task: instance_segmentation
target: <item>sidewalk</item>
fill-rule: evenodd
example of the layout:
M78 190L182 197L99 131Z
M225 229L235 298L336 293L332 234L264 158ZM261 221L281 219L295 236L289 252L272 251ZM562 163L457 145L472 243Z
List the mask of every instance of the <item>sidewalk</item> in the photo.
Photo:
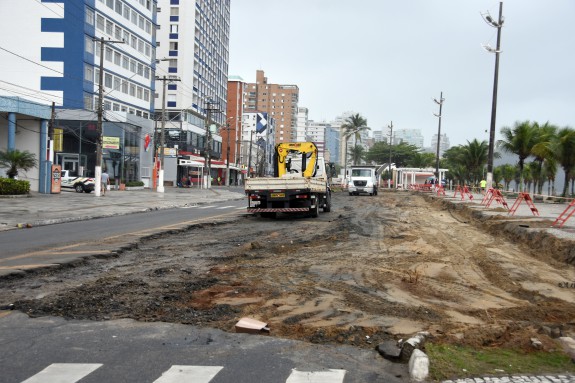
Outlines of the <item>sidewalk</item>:
M84 220L100 217L128 214L145 211L213 203L219 201L245 199L242 187L214 187L210 189L182 188L165 187L165 193L159 193L150 189L121 191L112 190L107 192L105 196L95 197L94 193L79 193L66 191L59 194L47 194L31 193L29 197L13 198L0 198L0 231L14 229L19 227L34 226Z

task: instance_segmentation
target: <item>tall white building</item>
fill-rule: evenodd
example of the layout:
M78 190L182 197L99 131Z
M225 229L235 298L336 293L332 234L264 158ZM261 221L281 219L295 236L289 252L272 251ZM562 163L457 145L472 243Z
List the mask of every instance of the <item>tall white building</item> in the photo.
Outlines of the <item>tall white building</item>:
M393 131L393 141L394 145L403 142L408 144L413 145L420 149L424 147L424 138L420 129L398 129Z
M306 128L308 124L308 118L309 112L308 108L302 107L297 107L297 119L295 133L294 142L306 142Z
M439 144L440 157L442 156L444 152L450 148L450 142L448 136L445 134L441 134L440 145ZM431 150L436 153L437 147L437 139L438 135L435 133L432 137L431 142Z

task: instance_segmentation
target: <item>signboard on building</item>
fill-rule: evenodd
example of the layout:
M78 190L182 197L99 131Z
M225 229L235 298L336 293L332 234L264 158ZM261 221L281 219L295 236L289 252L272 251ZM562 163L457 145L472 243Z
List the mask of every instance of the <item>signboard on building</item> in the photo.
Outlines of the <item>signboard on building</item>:
M119 149L120 147L120 137L102 136L102 145L103 149Z
M54 132L53 137L54 142L53 145L54 145L53 150L56 152L62 152L63 150L63 129L59 128L54 128Z

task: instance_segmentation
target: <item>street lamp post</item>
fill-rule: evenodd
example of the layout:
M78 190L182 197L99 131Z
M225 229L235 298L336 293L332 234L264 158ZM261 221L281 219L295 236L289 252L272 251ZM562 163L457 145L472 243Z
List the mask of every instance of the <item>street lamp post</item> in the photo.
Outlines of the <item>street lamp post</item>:
M103 98L103 81L104 75L103 71L104 59L104 45L108 43L124 43L124 41L119 41L105 40L103 36L99 39L94 39L94 41L99 41L100 43L99 81L98 101L97 112L97 128L96 151L95 180L95 196L100 198L101 194L102 154L103 156L102 143L102 136L103 130L102 126L103 120L103 107L104 103Z
M389 164L388 169L389 177L388 184L388 188L391 188L392 176L391 170L392 156L393 133L393 123L391 120L391 124L387 127L390 128L390 140L389 159Z
M500 1L499 8L499 12L498 21L496 21L488 14L482 15L486 23L492 27L497 28L497 44L495 49L494 49L487 45L482 46L491 53L495 53L495 64L492 103L492 108L490 130L488 155L487 174L486 185L489 190L493 185L493 168L494 150L495 134L496 116L497 102L498 82L499 60L501 37L501 31L504 21L502 14L502 9L503 3Z
M442 108L443 102L446 100L443 98L443 94L441 91L439 100L435 99L434 100L435 103L439 105L439 114L434 114L438 119L438 132L437 137L436 160L436 169L435 174L437 178L437 181L441 183L441 181L439 171L440 150L441 136L441 128L442 112Z
M251 130L250 135L249 156L248 154L248 174L247 172L248 178L251 178L251 170L252 154L252 150L253 136L254 130Z

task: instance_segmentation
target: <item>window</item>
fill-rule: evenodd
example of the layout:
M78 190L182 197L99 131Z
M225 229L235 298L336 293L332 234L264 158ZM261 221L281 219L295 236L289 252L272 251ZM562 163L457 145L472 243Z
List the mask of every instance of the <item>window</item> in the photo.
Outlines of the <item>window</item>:
M138 22L139 20L138 25L140 29L144 30L145 26L144 19L144 17L140 15L138 20Z
M170 46L169 50L172 51L177 51L178 49L178 42L169 42Z
M151 23L150 21L146 21L145 27L145 31L148 33L151 33Z
M105 51L105 58L106 60L111 62L112 60L112 49L110 48L106 48Z
M170 27L170 33L178 33L178 24L171 24Z
M93 68L90 66L86 65L84 71L84 80L92 82L94 81L94 77Z
M144 89L144 99L145 101L149 101L150 95L150 91L146 89L145 91Z
M119 111L120 109L120 105L116 103L113 103L113 111Z
M112 80L113 78L111 74L107 73L105 73L104 76L104 86L108 88L112 88Z
M170 10L170 15L173 16L179 16L179 8L177 7L171 7Z
M132 48L137 49L137 44L138 38L137 40L136 36L132 35L131 38L131 44L130 44Z
M150 68L146 66L144 69L144 77L147 79L151 78L150 77Z
M85 50L87 53L94 54L94 43L91 37L87 36L85 36Z
M151 53L151 48L149 44L145 44L145 55L149 57Z
M126 43L128 43L130 40L130 36L129 32L128 32L124 30L123 32L123 36L122 40Z
M122 4L121 0L116 0L115 3L115 10L118 14L122 15L122 8L123 4Z
M122 61L122 67L125 69L129 70L129 61L130 61L128 57L127 56L123 56Z
M121 79L118 77L114 77L114 90L116 90L120 91L121 87Z
M105 29L105 20L103 16L99 15L97 15L96 22L96 28L101 31L104 31Z
M135 98L136 92L136 88L135 84L130 83L129 86L129 94L130 96L134 96Z
M138 62L137 71L138 75L143 76L143 64L139 63Z
M144 52L144 44L143 40L138 40L138 51L142 53Z
M106 4L109 8L113 9L114 7L114 0L106 0Z
M88 8L86 8L85 15L85 22L89 24L90 25L94 25L94 12L92 9Z
M128 6L124 6L123 10L123 14L124 18L127 18L125 19L130 20L130 8Z
M111 36L113 33L113 25L111 21L107 20L106 21L106 33Z
M132 10L131 17L131 22L136 25L137 25L137 20L138 16L135 10Z
M137 65L136 61L132 60L130 60L130 71L134 73L137 73Z
M137 98L142 99L143 99L143 88L141 87L137 87Z
M116 52L114 52L114 63L119 66L121 65L121 57L122 57L120 53Z
M126 80L122 80L122 90L121 88L122 93L127 94L128 94L128 82Z
M109 101L104 101L104 110L111 110L111 102Z
M83 96L84 102L84 109L91 110L92 110L93 107L92 102L92 96L89 94L84 94L84 98Z

